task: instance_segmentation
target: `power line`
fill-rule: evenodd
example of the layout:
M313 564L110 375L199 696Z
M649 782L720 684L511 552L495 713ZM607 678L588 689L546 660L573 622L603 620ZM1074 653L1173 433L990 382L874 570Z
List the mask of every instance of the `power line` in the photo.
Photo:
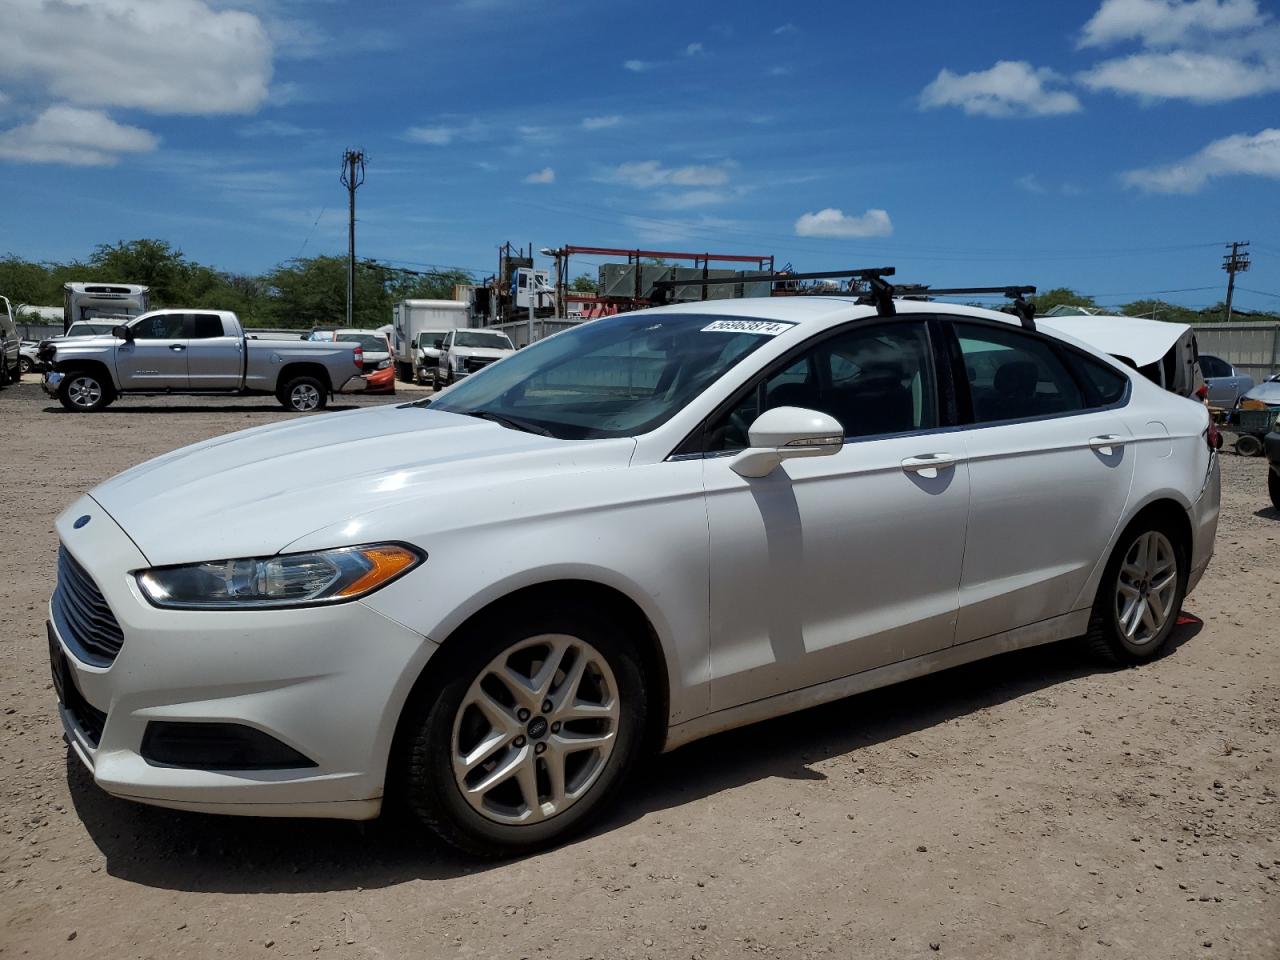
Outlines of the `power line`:
M1258 295L1266 296L1280 299L1280 294L1240 287L1241 290Z

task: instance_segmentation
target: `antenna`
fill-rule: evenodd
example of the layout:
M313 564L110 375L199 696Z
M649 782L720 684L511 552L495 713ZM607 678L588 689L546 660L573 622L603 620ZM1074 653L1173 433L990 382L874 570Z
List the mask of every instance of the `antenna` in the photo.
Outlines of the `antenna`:
M364 183L366 157L363 150L348 149L344 152L342 171L339 181L347 188L349 195L349 243L346 312L346 326L352 327L355 303L355 191Z

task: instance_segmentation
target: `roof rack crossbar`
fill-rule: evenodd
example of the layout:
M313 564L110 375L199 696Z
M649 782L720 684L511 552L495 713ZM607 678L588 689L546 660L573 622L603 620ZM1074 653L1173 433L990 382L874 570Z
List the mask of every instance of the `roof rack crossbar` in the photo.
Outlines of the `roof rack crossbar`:
M1032 331L1036 329L1034 317L1035 313L1035 304L1024 299L1026 294L1034 294L1038 288L1033 285L1011 285L984 287L974 287L934 288L927 285L917 284L900 286L896 292L901 296L926 297L954 295L1000 294L1012 301L1011 312L1018 316L1023 327Z
M718 278L675 279L659 280L653 283L654 288L668 289L680 286L743 283L779 282L842 278L850 278L856 280L869 280L873 277L891 276L895 273L895 267L879 267L804 273L776 273Z

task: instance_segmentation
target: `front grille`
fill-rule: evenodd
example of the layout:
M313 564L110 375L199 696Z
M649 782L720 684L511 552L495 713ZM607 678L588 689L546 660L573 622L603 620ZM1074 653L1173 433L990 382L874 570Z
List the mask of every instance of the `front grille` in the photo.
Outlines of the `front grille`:
M477 357L467 357L465 360L465 367L470 372L475 372L493 362L493 358Z
M63 639L77 656L86 663L97 666L109 666L114 660L122 646L123 636L120 626L102 594L90 576L64 547L60 546L58 561L58 580L52 601L53 618Z

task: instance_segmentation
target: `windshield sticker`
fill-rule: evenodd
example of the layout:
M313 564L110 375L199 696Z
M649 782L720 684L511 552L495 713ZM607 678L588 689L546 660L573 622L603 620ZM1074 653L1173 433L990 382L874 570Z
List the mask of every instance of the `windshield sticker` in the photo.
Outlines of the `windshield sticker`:
M768 336L775 336L788 330L793 324L786 322L781 322L745 319L728 319L716 321L703 328L701 332L714 332L747 333Z

